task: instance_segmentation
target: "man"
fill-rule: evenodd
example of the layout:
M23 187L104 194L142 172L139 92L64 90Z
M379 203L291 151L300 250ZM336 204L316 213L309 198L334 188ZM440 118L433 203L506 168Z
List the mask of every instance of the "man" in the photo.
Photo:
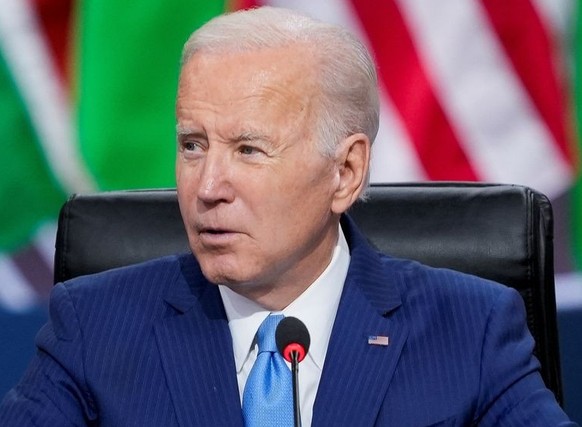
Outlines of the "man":
M246 388L259 357L254 335L271 312L300 318L311 332L313 345L302 365L300 391L303 426L532 425L546 426L571 425L541 380L525 322L523 304L516 291L473 277L391 258L373 251L345 212L365 192L371 145L378 127L378 102L375 68L364 46L343 30L281 9L261 8L216 18L195 33L185 45L177 101L178 150L176 168L178 197L192 252L57 284L51 298L51 320L37 336L38 353L21 383L5 397L0 415L1 426L57 426L80 425L121 426L240 426L251 423L245 411ZM367 336L390 337L380 345L368 345Z

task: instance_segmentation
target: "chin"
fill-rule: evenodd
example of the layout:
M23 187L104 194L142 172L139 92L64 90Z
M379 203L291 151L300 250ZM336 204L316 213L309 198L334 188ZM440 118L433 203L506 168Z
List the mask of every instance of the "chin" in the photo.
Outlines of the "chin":
M259 263L255 263L251 258L245 257L241 258L230 254L217 255L201 254L197 258L203 274L210 283L225 285L234 289L238 286L251 286L265 281L266 273L264 266Z
M227 272L223 271L217 272L210 272L206 273L203 268L204 276L212 283L226 286L238 293L248 296L246 294L254 289L260 289L263 287L255 276L242 274L240 271L234 272Z
M242 276L241 278L240 270L234 269L225 269L223 265L217 268L214 266L210 266L206 265L202 262L200 263L202 272L208 281L215 284L227 285L228 286L240 284L246 282Z

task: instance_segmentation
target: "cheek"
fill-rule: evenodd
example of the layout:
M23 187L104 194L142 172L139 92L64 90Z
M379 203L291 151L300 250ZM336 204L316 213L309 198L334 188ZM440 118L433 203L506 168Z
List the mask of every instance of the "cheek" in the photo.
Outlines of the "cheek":
M175 176L176 186L178 194L178 195L179 200L180 198L181 189L185 183L182 174L183 176L183 169L179 155L177 156L175 167Z
M182 195L192 194L193 190L196 188L198 180L194 168L188 166L188 165L181 164L179 159L176 168L176 184L179 195L182 193Z
M331 199L329 195L329 184L326 186L321 184L300 182L295 185L287 183L275 191L271 197L263 204L262 209L254 211L261 219L268 243L276 245L281 241L292 241L304 239L304 233L311 234L326 221L331 211Z
M177 195L180 211L183 219L187 221L192 217L192 210L195 205L196 191L196 184L194 180L182 171L177 173L176 184Z
M287 188L282 190L293 195L297 204L305 209L309 211L320 209L330 202L331 196L339 181L331 169L325 165L318 165L315 167L307 167L298 169L294 176L294 179L287 182Z

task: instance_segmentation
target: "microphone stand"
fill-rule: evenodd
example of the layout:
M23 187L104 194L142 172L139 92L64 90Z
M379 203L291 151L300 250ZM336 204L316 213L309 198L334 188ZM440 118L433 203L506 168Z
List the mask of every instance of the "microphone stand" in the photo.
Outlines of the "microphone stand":
M291 364L292 377L294 424L295 427L301 427L300 400L298 382L298 366L307 353L310 343L310 338L309 333L303 322L294 317L290 316L281 320L277 327L275 335L277 347L279 352L287 362Z
M293 395L294 417L294 427L301 427L301 417L299 401L298 372L298 367L299 363L298 358L298 351L292 351L291 353L292 361L291 359L292 377Z

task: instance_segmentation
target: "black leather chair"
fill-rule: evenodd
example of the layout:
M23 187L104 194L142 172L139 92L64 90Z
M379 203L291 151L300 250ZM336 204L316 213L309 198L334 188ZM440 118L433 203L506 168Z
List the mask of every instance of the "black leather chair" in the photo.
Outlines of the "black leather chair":
M542 364L542 375L547 385L555 394L558 401L562 402L554 287L553 254L553 225L551 205L545 196L526 187L472 183L373 184L368 202L355 204L350 213L375 246L390 255L418 260L429 265L456 269L500 282L517 289L523 297L527 310L529 327L536 341L536 354ZM61 210L56 246L55 267L55 282L169 254L188 251L188 245L177 202L175 190L147 190L115 192L72 196Z

